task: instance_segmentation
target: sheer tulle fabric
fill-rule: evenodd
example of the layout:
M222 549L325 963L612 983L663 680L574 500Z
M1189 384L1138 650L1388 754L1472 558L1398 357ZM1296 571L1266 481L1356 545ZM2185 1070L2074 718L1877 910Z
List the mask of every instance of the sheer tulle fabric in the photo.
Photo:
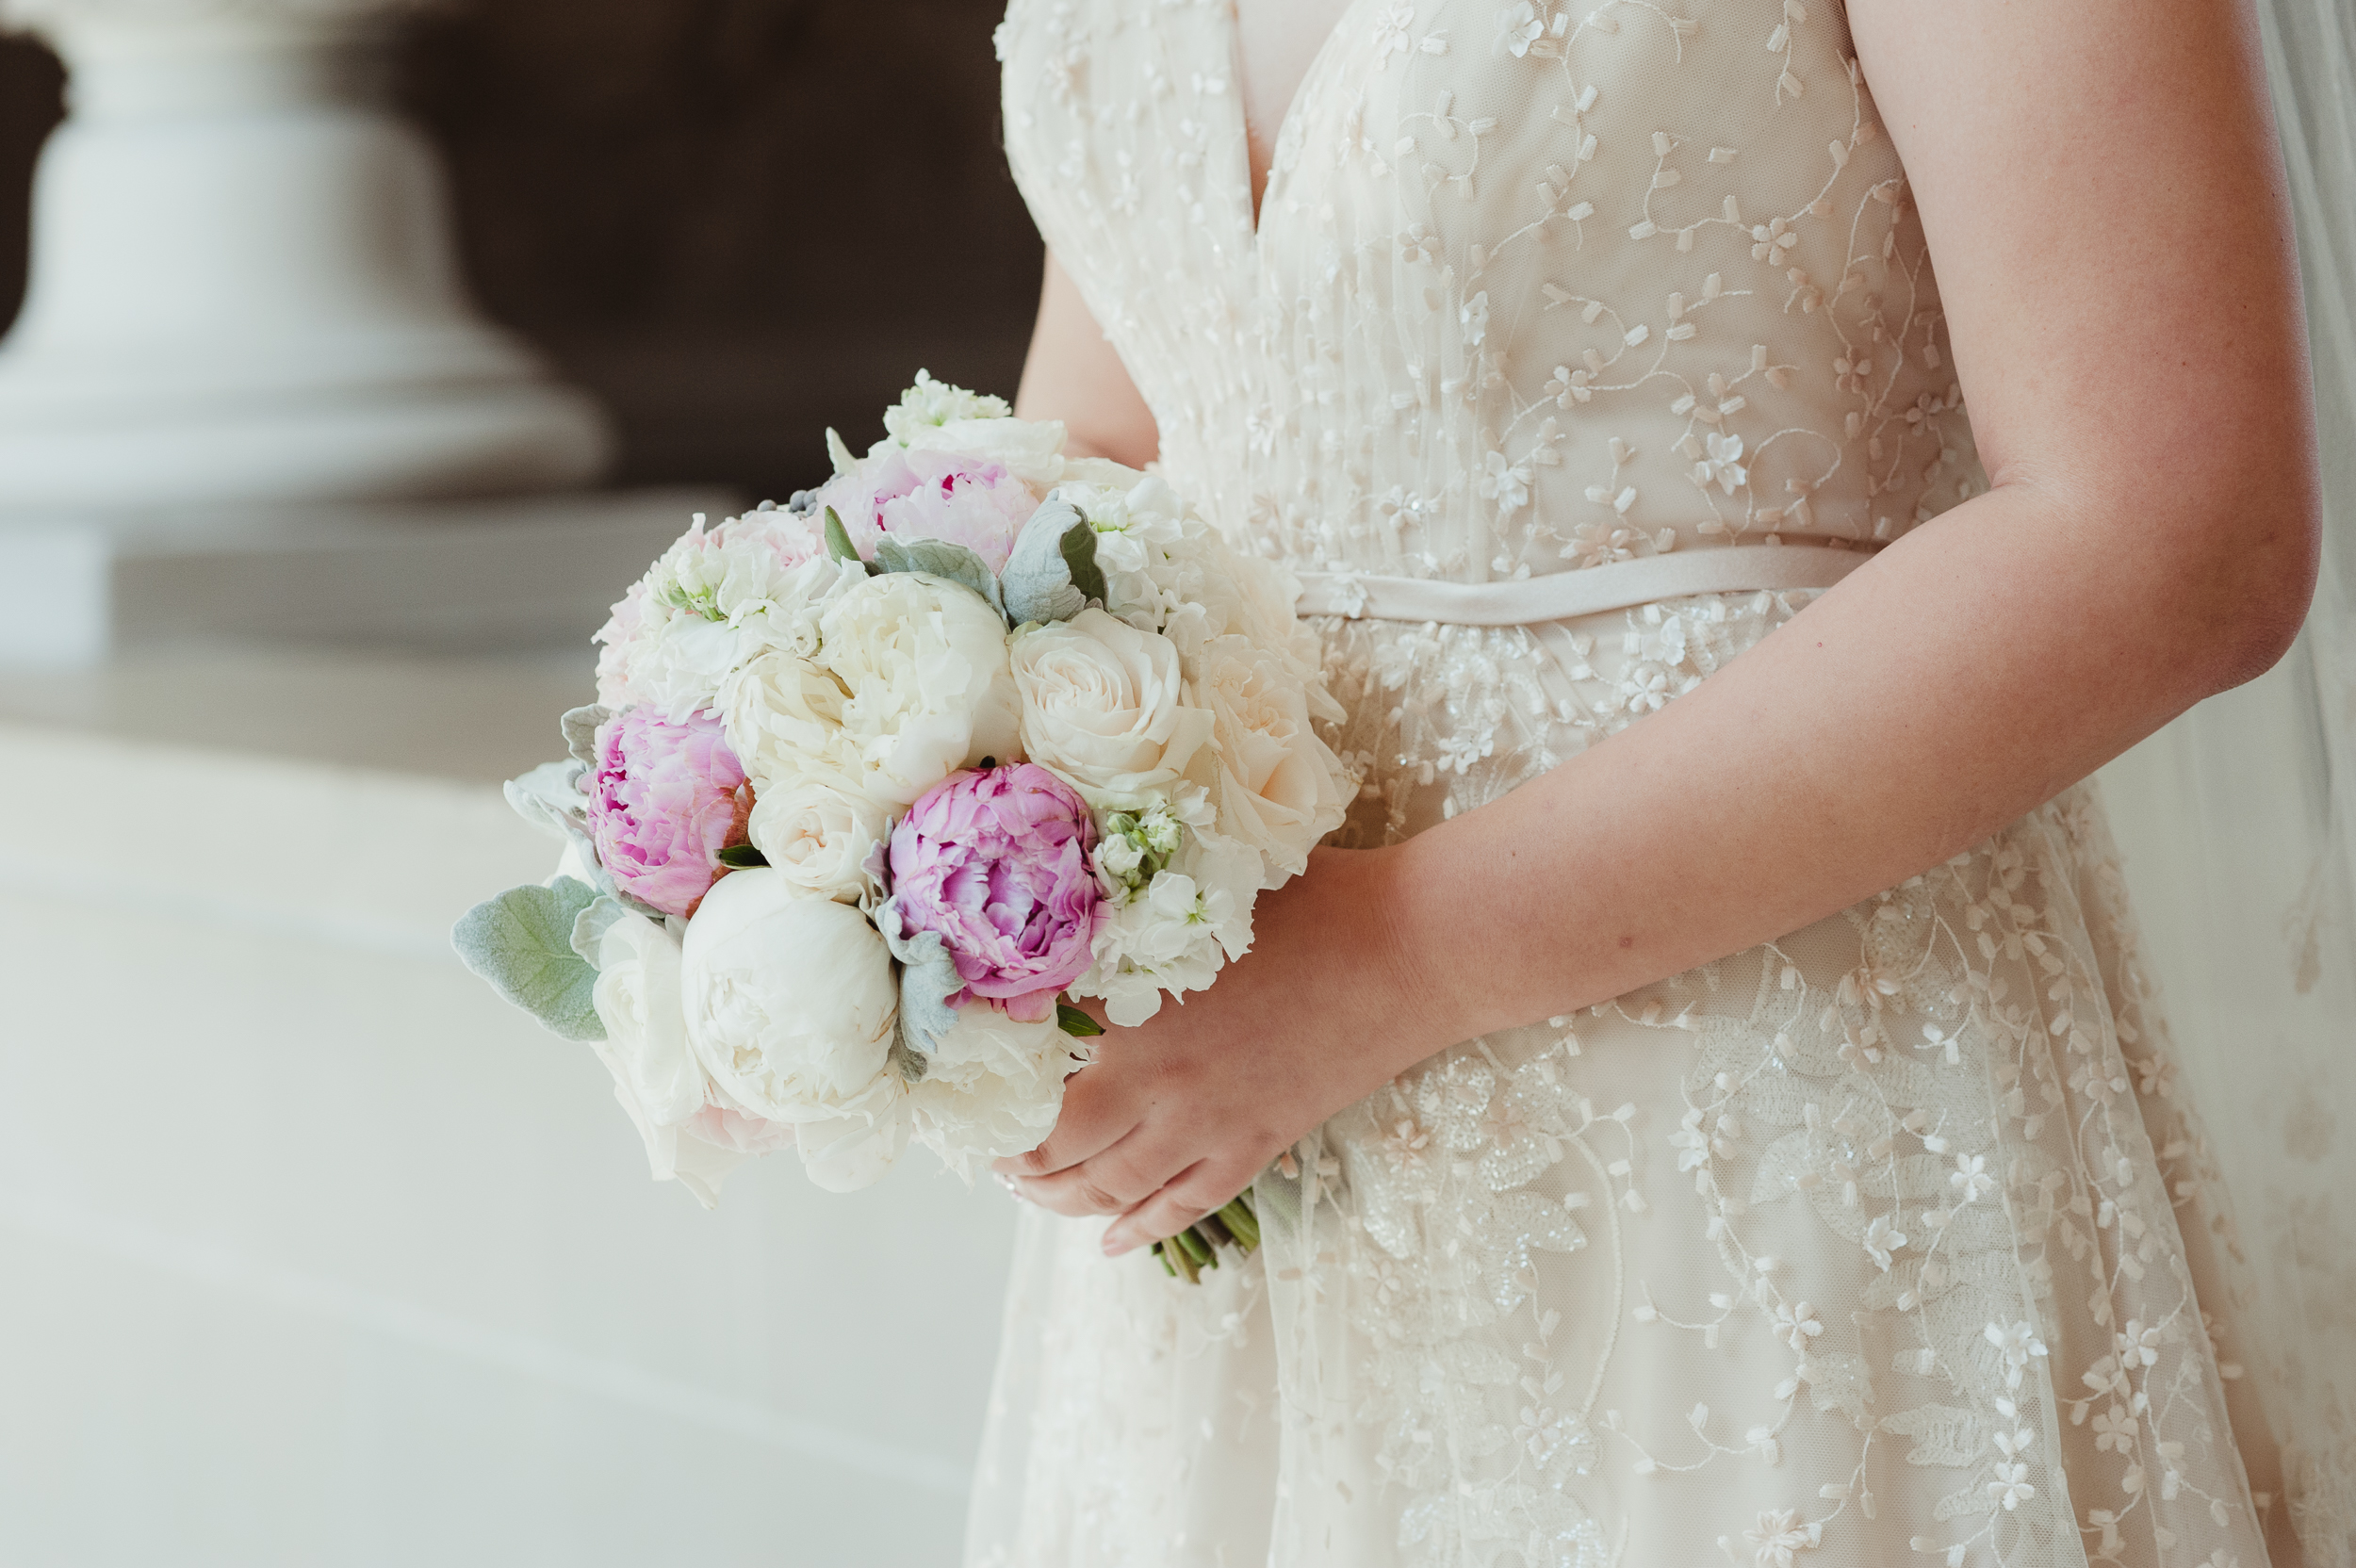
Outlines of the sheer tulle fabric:
M2081 787L1949 864L1804 931L1583 1013L1445 1052L1304 1141L1299 1179L1263 1178L1264 1257L1198 1291L1095 1251L1097 1226L1026 1217L968 1556L973 1565L1758 1563L2258 1564L2284 1517L2270 1444L2236 1334L2235 1239L2151 997L2102 807ZM1356 0L1285 121L1260 228L1253 232L1227 0L1016 0L1003 32L1009 154L1031 207L1156 412L1168 472L1238 539L1305 567L1479 582L1735 542L1870 548L1981 488L1922 239L1836 8L1780 0L1609 5L1584 13L1486 0ZM1809 594L1679 599L1577 622L1499 629L1323 620L1333 686L1352 717L1332 739L1365 778L1344 841L1388 842L1489 800L1674 699L1804 608Z

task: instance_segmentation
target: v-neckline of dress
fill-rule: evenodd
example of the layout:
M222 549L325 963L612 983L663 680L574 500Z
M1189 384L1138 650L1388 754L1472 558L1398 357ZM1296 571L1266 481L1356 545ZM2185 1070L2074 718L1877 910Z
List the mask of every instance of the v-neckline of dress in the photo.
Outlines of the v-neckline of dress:
M1250 218L1252 253L1256 259L1265 226L1265 201L1272 194L1281 170L1281 157L1294 125L1340 49L1345 31L1368 7L1382 0L1348 0L1305 69L1274 129L1268 188L1254 192L1251 146L1251 122L1244 101L1241 27L1236 0L1219 0L1218 8L1223 17L1230 76L1235 87L1233 96L1244 209Z

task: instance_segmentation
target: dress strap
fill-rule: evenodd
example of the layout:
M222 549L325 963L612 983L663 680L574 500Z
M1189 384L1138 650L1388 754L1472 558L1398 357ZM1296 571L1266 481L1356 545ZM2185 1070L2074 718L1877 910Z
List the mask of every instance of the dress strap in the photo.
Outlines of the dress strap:
M1746 545L1677 551L1516 580L1473 583L1336 572L1296 572L1304 589L1297 607L1299 614L1499 627L1560 621L1686 596L1829 588L1871 558L1874 550L1797 545Z

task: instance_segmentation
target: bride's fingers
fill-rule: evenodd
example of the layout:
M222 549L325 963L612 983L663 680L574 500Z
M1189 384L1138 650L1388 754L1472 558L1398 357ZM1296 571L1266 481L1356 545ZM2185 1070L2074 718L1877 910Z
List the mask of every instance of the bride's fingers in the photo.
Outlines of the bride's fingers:
M1022 1196L1055 1213L1076 1217L1093 1214L1121 1214L1151 1197L1188 1164L1189 1152L1139 1126L1109 1148L1074 1166L1049 1176L1021 1180L1017 1187Z
M1207 1159L1193 1164L1107 1229L1101 1243L1105 1253L1116 1256L1140 1246L1176 1234L1224 1205L1252 1183L1252 1171L1237 1171L1222 1162Z
M1129 1095L1119 1086L1119 1081L1096 1069L1084 1069L1068 1081L1058 1119L1046 1139L1032 1151L994 1161L992 1168L1001 1175L1017 1178L1040 1178L1075 1166L1113 1145L1137 1124L1139 1117Z

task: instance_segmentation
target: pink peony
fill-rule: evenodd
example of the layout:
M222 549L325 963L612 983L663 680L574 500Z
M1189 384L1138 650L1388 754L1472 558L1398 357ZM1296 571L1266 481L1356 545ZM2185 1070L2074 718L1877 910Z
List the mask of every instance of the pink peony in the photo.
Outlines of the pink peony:
M1017 533L1040 504L1031 490L996 462L943 452L894 450L861 464L857 471L837 477L815 495L815 515L823 526L824 508L833 507L861 557L872 558L880 535L938 539L968 547L983 560L993 574L1004 568Z
M699 714L680 724L668 723L646 708L634 708L609 719L597 732L597 765L584 783L591 828L599 861L623 890L666 914L688 916L725 870L716 858L723 847L743 842L753 797L738 760L724 741L719 719Z
M893 831L890 852L895 905L908 932L932 930L941 937L971 996L997 1000L1016 1018L1034 1022L1050 1015L1056 994L1088 970L1100 917L1100 893L1088 858L1096 833L1087 806L1072 788L1045 769L1027 763L954 775L921 797Z

